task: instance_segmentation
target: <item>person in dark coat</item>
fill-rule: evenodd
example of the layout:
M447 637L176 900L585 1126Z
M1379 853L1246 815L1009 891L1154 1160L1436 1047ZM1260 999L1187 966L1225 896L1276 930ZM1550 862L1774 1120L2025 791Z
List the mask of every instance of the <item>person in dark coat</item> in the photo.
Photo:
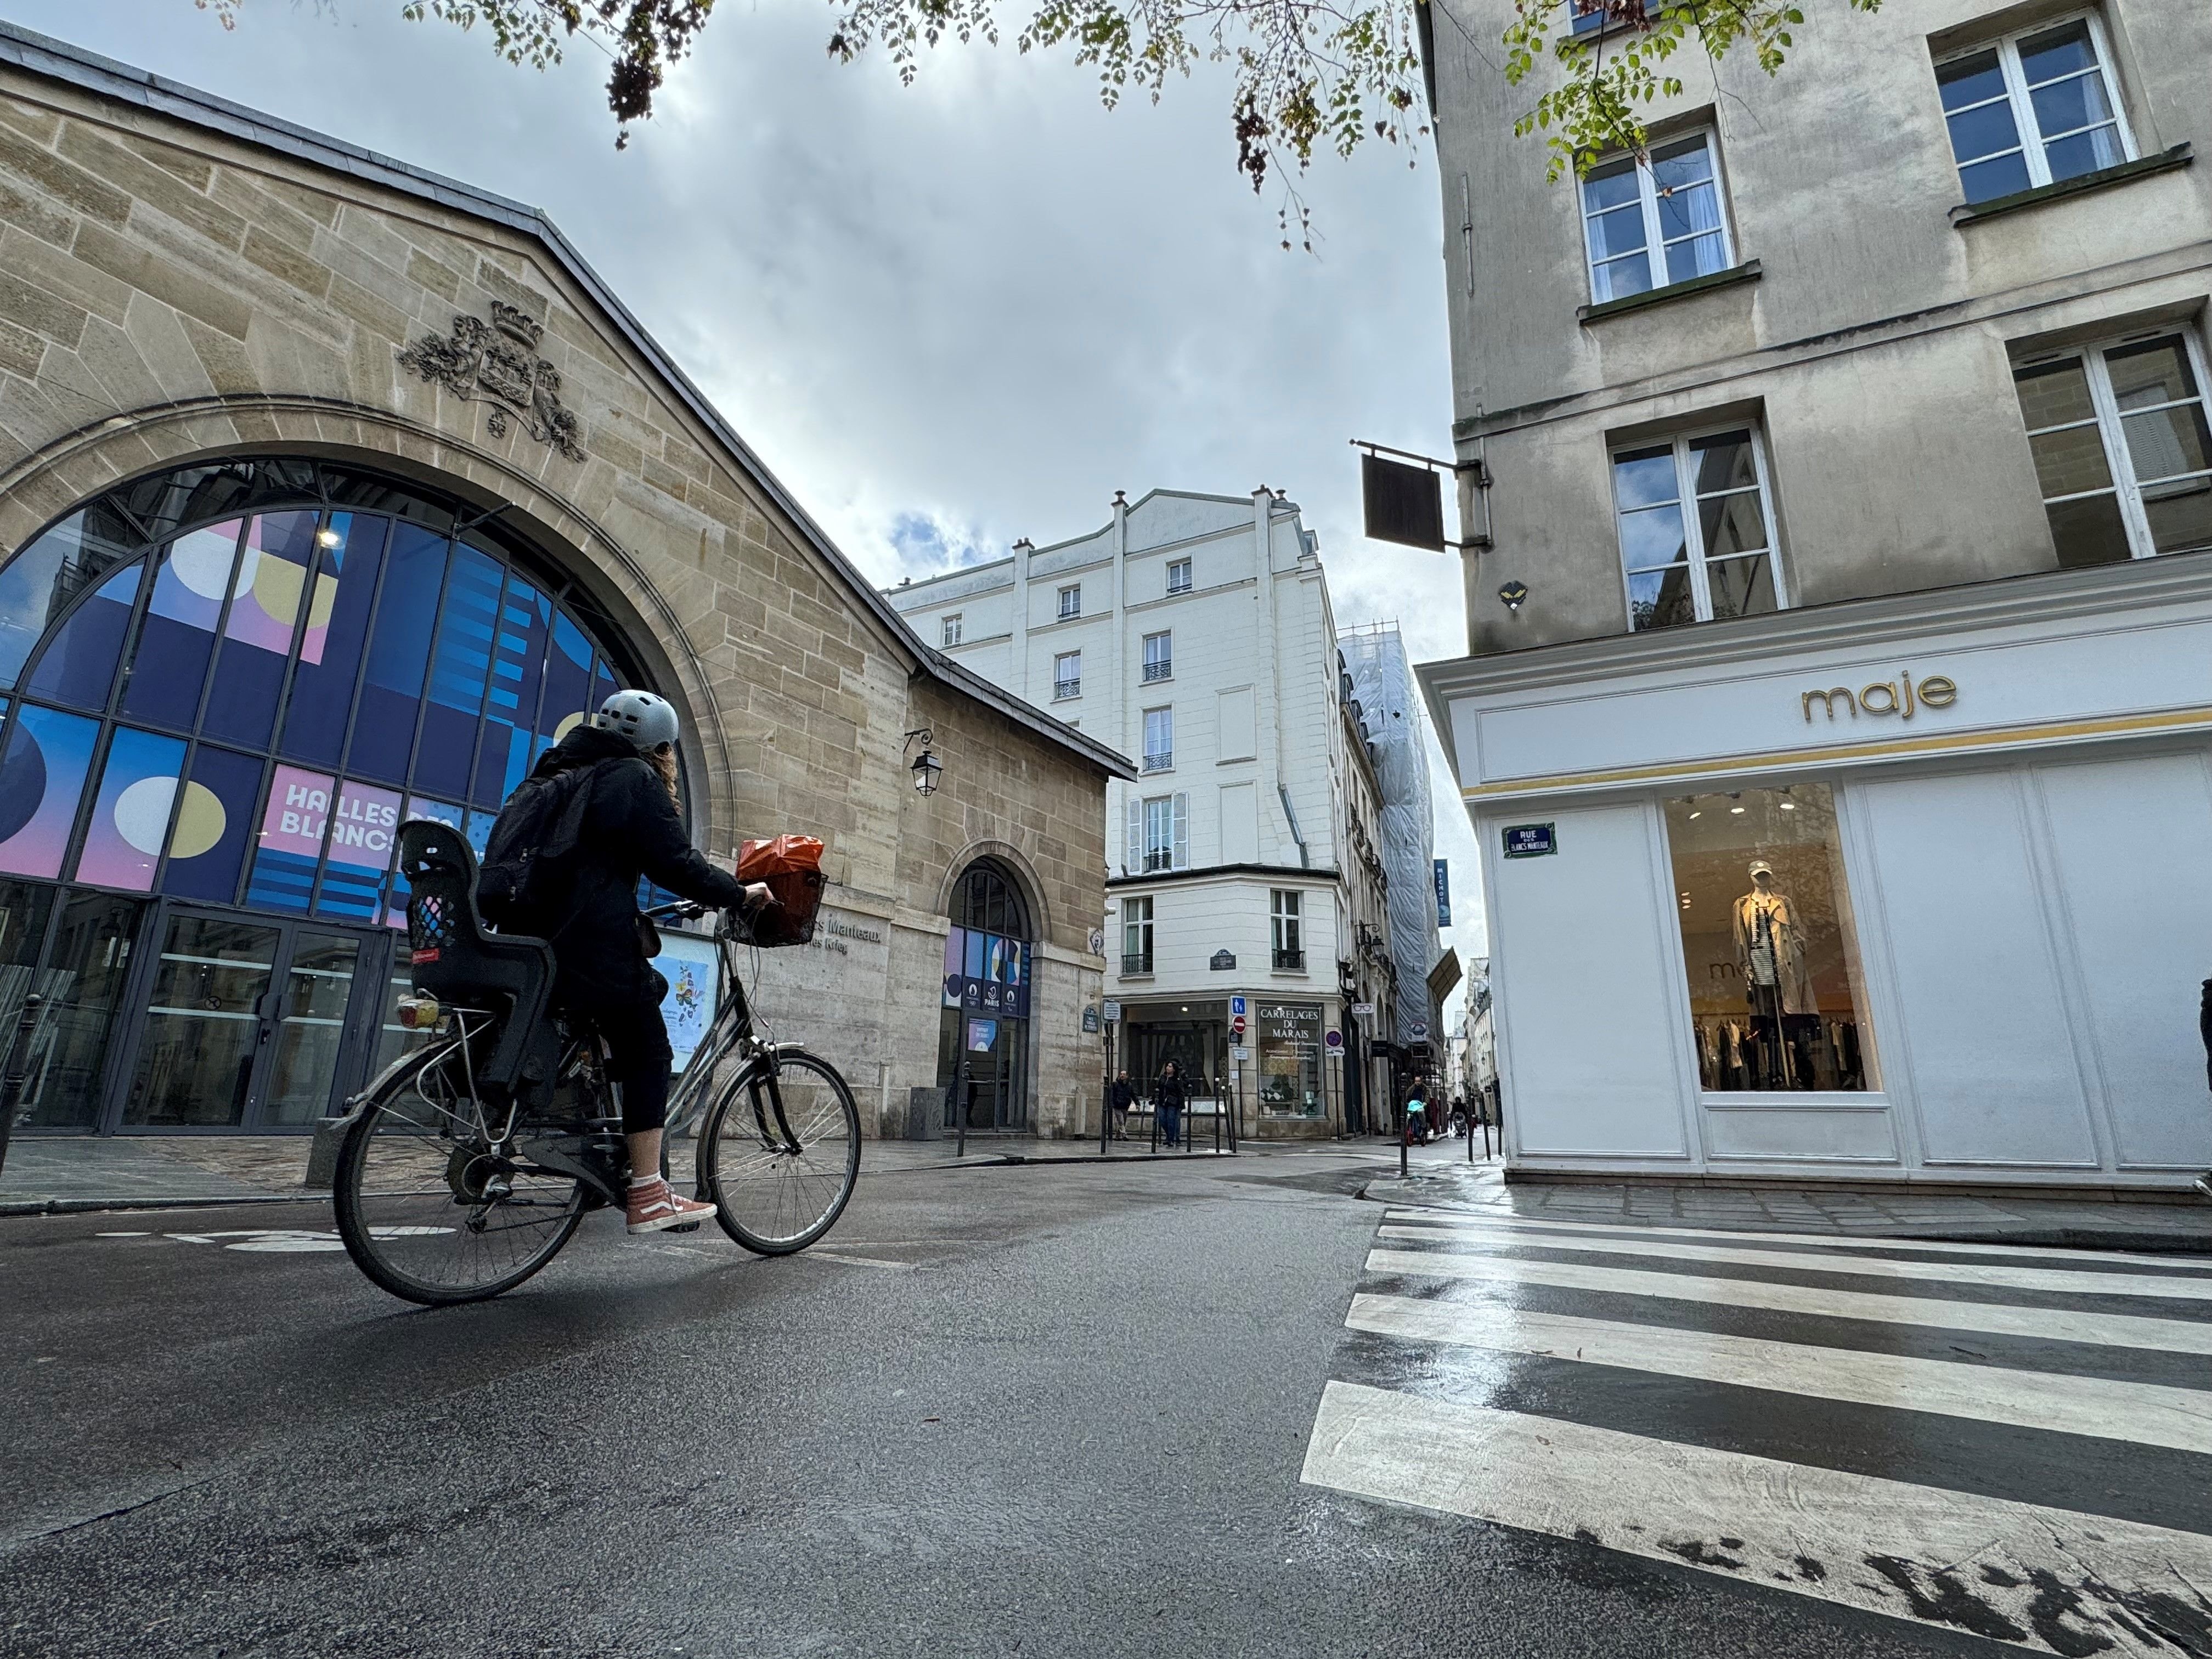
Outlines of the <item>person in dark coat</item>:
M1127 1115L1135 1105L1135 1091L1127 1072L1123 1070L1117 1074L1109 1089L1108 1102L1110 1115L1110 1134L1113 1139L1127 1139Z
M1164 1066L1156 1082L1154 1094L1154 1108L1158 1119L1163 1143L1170 1147L1180 1144L1182 1115L1188 1093L1176 1061L1170 1060Z
M677 806L676 714L672 706L649 693L625 690L609 697L592 722L578 726L540 759L532 775L547 779L587 768L574 849L544 873L544 892L534 892L505 931L543 938L552 945L556 965L551 1004L574 1024L595 1028L609 1048L609 1077L621 1085L623 1125L631 1158L627 1225L630 1232L655 1231L711 1217L714 1207L679 1197L659 1174L673 1054L659 1007L668 983L651 965L636 898L641 876L684 899L719 909L744 908L773 902L763 884L747 887L710 863L691 845Z

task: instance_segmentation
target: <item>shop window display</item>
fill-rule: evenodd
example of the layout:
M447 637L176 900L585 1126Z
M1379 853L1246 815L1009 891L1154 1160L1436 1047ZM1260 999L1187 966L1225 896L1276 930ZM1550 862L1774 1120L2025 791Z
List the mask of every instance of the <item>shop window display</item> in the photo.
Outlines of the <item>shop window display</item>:
M1824 784L1797 785L1670 799L1665 811L1701 1087L1715 1092L1863 1091L1879 1087L1857 945L1838 835L1832 792Z

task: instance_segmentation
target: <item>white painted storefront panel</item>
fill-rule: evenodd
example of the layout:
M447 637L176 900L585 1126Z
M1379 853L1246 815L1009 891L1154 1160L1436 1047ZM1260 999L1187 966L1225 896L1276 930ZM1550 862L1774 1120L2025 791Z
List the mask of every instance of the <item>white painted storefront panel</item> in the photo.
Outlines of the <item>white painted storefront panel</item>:
M2014 770L1871 782L1853 787L1851 799L1866 817L1875 853L1875 898L1905 1030L1894 1037L1877 1027L1875 1038L1892 1079L1909 1073L1928 1163L2094 1168L2099 1161L2071 1027L2075 1024L2061 979L2030 841L2023 777Z
M2078 976L2076 1023L2090 1039L2118 1166L2201 1170L2212 1164L2212 1101L2207 1095L2206 1056L2197 1030L2201 981L2212 975L2212 789L2202 754L2039 767L2036 775L2063 917L2061 938L2070 939Z
M1689 1156L1674 982L1680 972L1676 951L1662 930L1671 916L1653 861L1654 821L1645 805L1638 804L1577 810L1557 816L1557 854L1510 861L1498 857L1495 826L1484 829L1501 1062L1510 1068L1508 1122L1518 1152L1528 1155L1681 1159Z

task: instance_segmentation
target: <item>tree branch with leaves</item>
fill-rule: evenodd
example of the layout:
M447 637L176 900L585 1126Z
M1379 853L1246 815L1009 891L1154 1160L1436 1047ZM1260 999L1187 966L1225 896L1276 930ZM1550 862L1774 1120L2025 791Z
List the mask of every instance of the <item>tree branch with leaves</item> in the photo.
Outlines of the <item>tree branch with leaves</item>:
M1101 100L1112 108L1133 90L1158 102L1171 80L1210 62L1232 68L1231 115L1237 168L1259 192L1272 176L1285 186L1285 246L1294 213L1303 232L1309 222L1290 182L1310 167L1318 148L1347 158L1367 142L1407 143L1428 132L1421 79L1419 8L1424 3L1472 43L1479 39L1448 0L1030 0L1036 9L1018 23L1014 41L1022 52L1064 50L1097 74ZM1515 0L1500 70L1510 84L1549 82L1515 125L1516 135L1546 134L1550 178L1585 173L1604 154L1645 148L1640 108L1683 90L1673 59L1692 46L1714 63L1747 50L1770 76L1780 70L1805 14L1790 0ZM622 146L633 123L650 118L669 67L687 55L708 22L715 0L401 0L402 15L489 31L495 51L510 64L549 69L579 34L597 43L611 59L606 92ZM1000 43L1000 0L834 0L829 53L844 63L878 50L910 85L927 52L950 42ZM243 0L192 0L233 27ZM1574 18L1601 12L1601 27L1577 33ZM1873 11L1881 0L1845 0L1853 10Z

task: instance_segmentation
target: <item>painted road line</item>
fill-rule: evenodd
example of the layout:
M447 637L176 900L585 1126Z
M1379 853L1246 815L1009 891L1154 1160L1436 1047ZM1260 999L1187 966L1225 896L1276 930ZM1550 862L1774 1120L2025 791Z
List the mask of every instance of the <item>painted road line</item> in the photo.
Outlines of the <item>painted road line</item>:
M2192 1270L2212 1276L2212 1255L2196 1254L2148 1255L2040 1246L2021 1246L1951 1242L1905 1236L1875 1237L1779 1232L1750 1229L1723 1230L1679 1228L1660 1223L1628 1220L1589 1222L1421 1208L1393 1207L1386 1211L1385 1220L1424 1222L1443 1227L1469 1226L1568 1232L1587 1230L1642 1234L1662 1239L1686 1239L1727 1243L1753 1239L1773 1244L1814 1246L1839 1251L1893 1252L1900 1249L1921 1249L1954 1255L2002 1256L2074 1264L2107 1263L2151 1267L2179 1273Z
M1691 1445L1474 1405L1446 1404L1335 1380L1326 1384L1301 1477L1304 1483L1565 1538L1872 1611L1938 1624L2045 1651L2172 1656L2178 1649L2146 1629L2206 1630L2208 1605L2197 1586L2212 1591L2212 1536Z
M1882 1407L1904 1409L2075 1435L2212 1454L2212 1391L2038 1372L1545 1313L1491 1302L1453 1303L1361 1293L1354 1298L1346 1327L1378 1334L1559 1359Z
M800 1253L800 1259L826 1261L843 1264L907 1271L917 1271L921 1264L814 1249Z
M1744 1266L2067 1294L2212 1301L2212 1279L2127 1273L2107 1274L2062 1268L1909 1261L1876 1256L1838 1256L1795 1249L1684 1243L1669 1239L1652 1242L1584 1236L1544 1237L1523 1232L1457 1228L1445 1230L1387 1224L1378 1228L1378 1237L1439 1243L1455 1249L1541 1249Z
M1501 1285L1522 1284L1833 1317L2112 1346L2212 1355L2212 1323L2117 1314L1951 1301L1757 1281L1510 1258L1377 1249L1366 1260L1368 1272L1462 1279Z

